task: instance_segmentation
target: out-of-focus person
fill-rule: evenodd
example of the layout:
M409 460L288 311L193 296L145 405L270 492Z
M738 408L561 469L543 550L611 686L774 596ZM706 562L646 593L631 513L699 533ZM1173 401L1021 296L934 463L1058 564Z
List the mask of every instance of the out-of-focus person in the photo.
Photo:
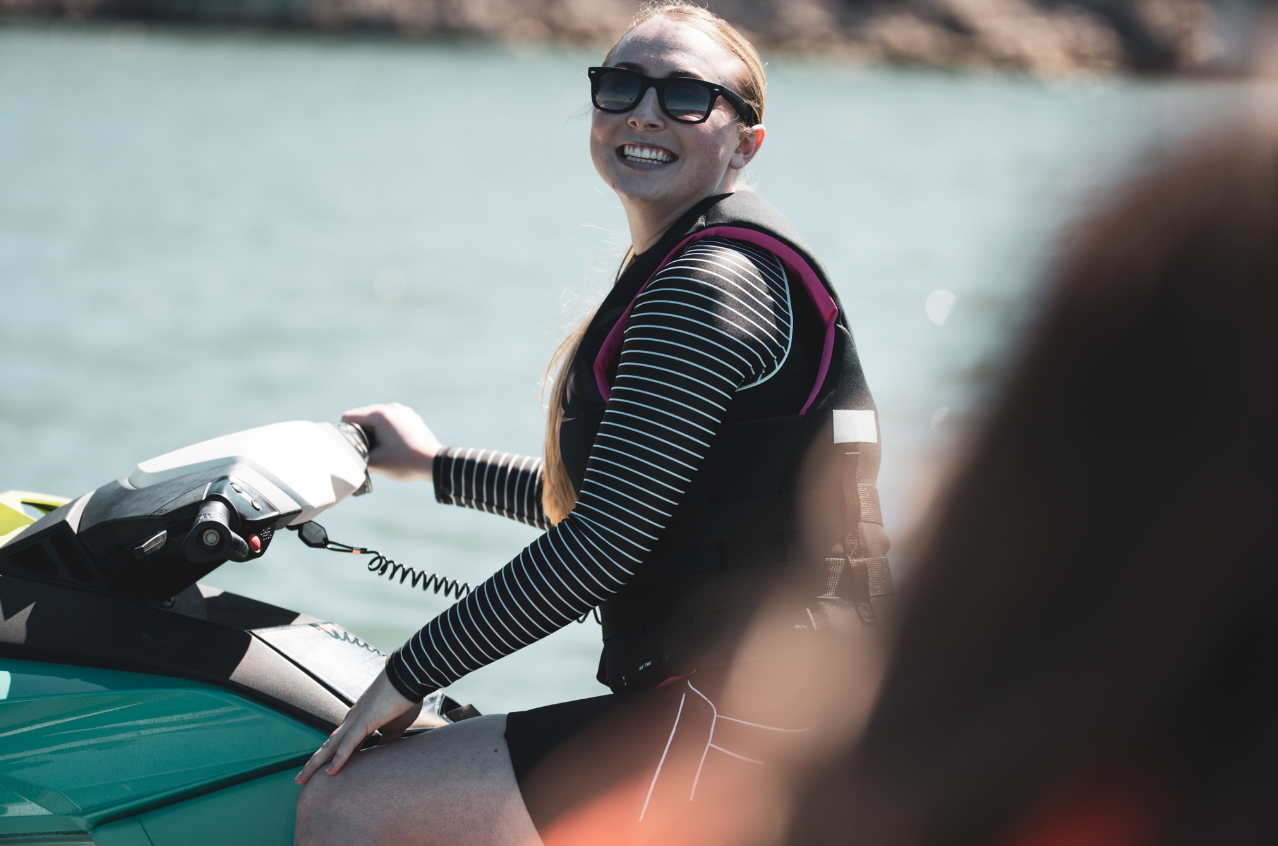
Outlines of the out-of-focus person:
M1147 844L1273 844L1278 835L1278 495L1278 132L1254 115L1152 162L1077 228L1058 263L1040 318L936 513L906 592L895 649L865 729L796 786L785 842L797 845L1143 846Z

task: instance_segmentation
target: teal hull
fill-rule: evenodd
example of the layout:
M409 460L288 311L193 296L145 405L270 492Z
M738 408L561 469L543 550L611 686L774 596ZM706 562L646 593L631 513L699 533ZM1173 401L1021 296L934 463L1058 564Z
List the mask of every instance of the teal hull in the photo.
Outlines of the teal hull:
M325 738L323 732L228 690L197 682L139 673L0 659L0 840L6 843L96 843L102 846L196 846L200 844L292 844L297 786L291 777Z

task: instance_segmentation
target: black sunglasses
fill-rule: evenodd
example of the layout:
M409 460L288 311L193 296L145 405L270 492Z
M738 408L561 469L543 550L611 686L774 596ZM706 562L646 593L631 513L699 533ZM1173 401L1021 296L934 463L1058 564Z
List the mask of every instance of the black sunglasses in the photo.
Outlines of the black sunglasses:
M682 77L653 78L625 69L609 67L589 67L588 71L593 105L599 110L611 113L624 113L636 107L650 87L656 89L658 102L662 111L673 120L683 123L695 124L705 122L713 110L717 97L722 96L736 111L738 115L749 127L759 123L754 108L739 95L727 87L696 78Z

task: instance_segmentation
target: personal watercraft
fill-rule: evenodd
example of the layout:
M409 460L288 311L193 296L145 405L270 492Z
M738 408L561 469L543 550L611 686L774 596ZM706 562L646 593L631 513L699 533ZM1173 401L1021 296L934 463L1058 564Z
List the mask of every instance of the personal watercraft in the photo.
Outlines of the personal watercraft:
M359 426L290 421L190 446L137 465L131 474L72 500L14 491L0 494L0 844L132 846L291 845L298 788L292 778L382 668L386 656L336 624L197 583L225 561L260 559L284 529L296 530L310 546L328 544L314 517L349 496L369 492L368 440ZM437 693L428 698L414 730L475 715L479 712Z

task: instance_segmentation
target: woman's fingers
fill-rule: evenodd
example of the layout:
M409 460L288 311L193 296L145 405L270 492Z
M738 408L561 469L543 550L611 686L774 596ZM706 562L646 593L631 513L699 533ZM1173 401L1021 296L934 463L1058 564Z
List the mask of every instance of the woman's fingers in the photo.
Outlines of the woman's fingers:
M416 705L397 717L391 720L381 727L381 738L378 745L384 745L401 739L404 733L416 720L422 709L422 703L417 703Z
M348 730L348 724L344 722L310 758L295 778L296 783L304 785L308 782L312 775L331 760L334 756L334 752L344 735Z
M354 707L347 719L311 757L303 768L295 778L296 783L304 785L321 768L329 775L335 775L364 740L376 728L369 726L365 720L354 716Z
M410 408L398 403L365 406L349 410L342 417L343 421L360 424L372 433L374 445L370 457L370 468L376 472L401 481L421 478L430 481L432 461L442 445L418 414Z
M362 734L355 732L350 732L341 740L325 770L326 774L332 776L337 774L352 754L359 746L370 731Z
M304 785L322 766L328 775L336 775L367 736L380 727L389 726L393 727L402 721L405 715L410 715L407 723L397 729L401 733L412 722L421 706L405 698L396 690L383 669L352 707L341 724L309 760L295 778L296 783Z

